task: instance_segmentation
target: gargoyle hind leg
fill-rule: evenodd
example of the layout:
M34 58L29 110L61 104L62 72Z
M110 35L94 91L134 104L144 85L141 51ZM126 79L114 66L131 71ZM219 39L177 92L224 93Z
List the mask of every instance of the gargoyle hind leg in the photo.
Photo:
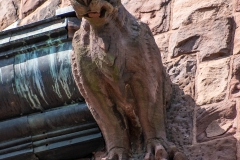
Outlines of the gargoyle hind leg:
M107 157L103 158L103 160L111 160L115 159L122 160L127 160L129 156L129 152L130 148L129 144L128 131L124 125L123 118L114 105L110 99L107 91L105 83L101 75L97 70L96 66L95 66L89 62L85 61L86 65L93 65L89 66L85 74L83 71L82 76L83 88L86 96L85 99L87 102L90 110L101 130L106 143Z
M163 105L161 105L162 99L158 99L158 103L151 97L152 93L148 93L150 92L149 87L146 86L139 81L135 80L133 84L132 83L134 90L134 95L136 96L138 107L138 112L141 125L143 130L144 138L144 142L146 147L146 151L145 160L153 160L151 159L160 160L164 160L168 158L167 152L166 151L162 143L158 140L166 138L165 132L163 107Z

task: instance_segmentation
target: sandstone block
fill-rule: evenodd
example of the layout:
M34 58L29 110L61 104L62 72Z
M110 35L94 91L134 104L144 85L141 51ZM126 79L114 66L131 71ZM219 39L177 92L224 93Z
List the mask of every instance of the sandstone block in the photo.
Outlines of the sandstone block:
M173 84L177 84L179 87L184 93L184 94L189 95L193 98L194 98L195 94L195 88L194 90L195 83L196 65L197 63L196 56L192 55L187 55L189 56L182 56L178 58L174 61L167 64L167 72L169 75Z
M238 115L237 118L236 122L237 124L236 123L237 128L237 132L236 130L237 133L236 136L239 137L239 141L240 139L240 115L239 117L240 113L240 99L237 99L236 101L237 115ZM239 152L240 153L240 149ZM240 154L238 155L240 156Z
M240 10L240 0L236 0L236 11L239 12Z
M61 7L61 8L66 7L71 5L70 0L62 0Z
M195 105L194 98L193 100L194 94L194 87L196 67L196 56L182 56L178 58L173 62L167 64L167 71L172 81L173 85L173 93L171 103L167 111L167 133L169 140L180 146L192 144L193 132L193 112Z
M169 56L168 51L169 42L170 34L168 33L165 33L157 35L154 37L157 44L159 48L161 55L163 63L164 65L167 61Z
M193 146L190 146L185 149L185 152L190 160L237 160L236 156L237 150L236 146L237 142L237 140L233 137L229 137L227 138L221 139L212 141L207 143L197 144Z
M228 58L224 58L222 59L204 62L200 63L198 67L198 74L196 80L196 91L197 97L196 101L197 105L201 105L213 103L221 101L225 99L228 82L229 68L229 63L230 59Z
M237 113L236 106L236 102L234 101L227 101L225 102L217 103L209 105L199 107L196 112L196 120L197 140L199 142L208 141L214 139L223 137L235 134L236 132L236 126L234 126L234 121L236 117Z
M237 160L239 160L240 158L240 137L237 137Z
M18 15L19 15L18 11L20 4L20 0L0 0L0 12L1 10L0 19L0 31L1 31L5 28L9 26L18 20Z
M174 94L170 105L167 109L166 115L166 123L167 128L166 130L167 134L167 138L172 142L179 147L182 147L186 145L191 145L193 140L193 113L195 105L194 99L190 96L189 95L185 95L183 91L176 85L173 85L173 89L172 89Z
M240 33L240 14L236 14L235 16L236 30L235 30L234 45L233 54L239 54L240 52L240 35L239 37Z
M181 27L178 32L177 32L171 36L170 45L171 46L169 50L171 57L176 57L183 54L188 54L192 53L199 52L199 57L200 61L202 61L216 58L216 57L229 55L231 50L231 45L232 33L233 23L232 18L218 18L216 19L207 19L203 21L193 24L186 25Z
M49 18L54 16L55 14L56 9L58 8L61 1L59 0L47 0L46 2L41 5L42 6L37 7L37 9L26 17L20 22L20 25L24 25L39 21L45 19Z
M232 9L232 0L200 0L202 1L194 0L175 0L174 2L172 11L173 15L172 28L175 29L179 28L179 26L183 23L193 23L201 21L205 19L231 15Z
M169 29L170 20L171 0L146 0L142 1L130 0L123 0L122 2L128 11L142 21L148 24L151 30L154 35L164 32L168 31Z
M240 96L240 55L234 57L233 65L233 69L232 78L230 82L230 98L239 98Z
M46 0L22 0L21 3L21 19L25 17L34 11L43 4Z

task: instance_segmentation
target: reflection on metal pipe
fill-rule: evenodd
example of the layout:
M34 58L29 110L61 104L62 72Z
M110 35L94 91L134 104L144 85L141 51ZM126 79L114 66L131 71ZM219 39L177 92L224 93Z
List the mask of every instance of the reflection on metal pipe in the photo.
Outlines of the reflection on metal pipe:
M68 18L52 18L52 21L47 20L26 26L3 32L0 32L0 44L0 117L0 121L9 118L11 118L45 110L64 105L72 104L83 100L73 79L70 62L70 55L72 48L71 39L68 39L67 30Z

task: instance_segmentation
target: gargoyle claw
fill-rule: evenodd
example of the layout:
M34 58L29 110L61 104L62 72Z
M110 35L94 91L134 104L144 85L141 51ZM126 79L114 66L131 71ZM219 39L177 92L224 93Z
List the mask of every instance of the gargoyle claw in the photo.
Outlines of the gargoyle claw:
M159 140L155 139L157 140L154 139L150 141L149 142L147 145L147 152L145 156L144 160L167 160L168 156L168 155L165 149L162 145Z
M186 156L183 153L179 152L176 146L169 146L168 142L163 141L165 140L156 139L152 139L148 141L147 146L147 154L146 152L144 160L188 160ZM167 152L166 150L167 148Z

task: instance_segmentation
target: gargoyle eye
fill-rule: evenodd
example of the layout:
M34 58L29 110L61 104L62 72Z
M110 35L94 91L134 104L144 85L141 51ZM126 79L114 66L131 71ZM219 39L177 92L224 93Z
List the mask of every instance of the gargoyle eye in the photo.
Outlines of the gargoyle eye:
M81 0L76 0L79 4L84 5L86 4Z

